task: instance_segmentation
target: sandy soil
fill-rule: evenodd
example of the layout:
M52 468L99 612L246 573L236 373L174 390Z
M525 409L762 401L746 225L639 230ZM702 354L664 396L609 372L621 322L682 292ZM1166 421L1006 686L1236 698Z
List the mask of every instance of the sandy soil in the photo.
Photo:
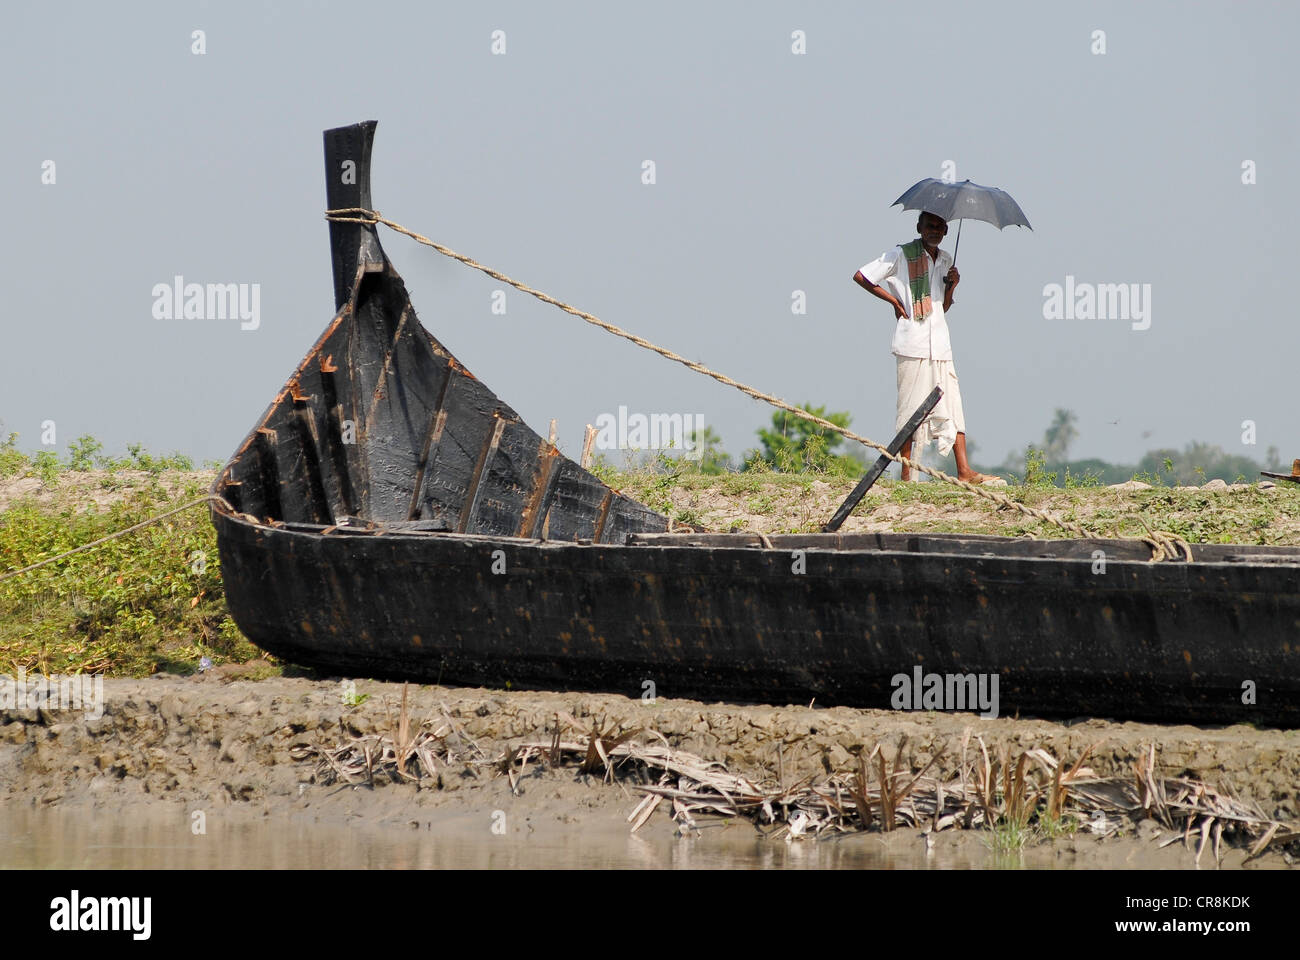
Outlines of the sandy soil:
M1112 535L1117 517L1143 514L1148 498L1171 497L1165 506L1171 515L1186 519L1205 511L1228 511L1243 518L1235 542L1255 543L1260 529L1267 529L1269 543L1300 543L1300 511L1289 511L1297 491L1282 488L1270 481L1229 485L1217 480L1200 487L1185 486L1158 488L1136 481L1104 487L1035 491L1031 505L1076 521L1102 535ZM813 480L804 487L787 481L760 483L755 490L729 494L716 486L716 478L702 478L669 491L668 499L674 509L693 516L692 526L709 531L739 530L766 533L817 530L835 511L853 488L854 482ZM937 482L902 484L885 478L874 485L840 529L845 533L870 532L958 531L1015 535L1009 528L1036 523L1016 511L1000 508ZM1251 524L1246 515L1262 494L1281 512L1261 527ZM1060 535L1056 528L1043 524L1039 535Z
M39 508L47 509L70 506L79 511L102 510L127 498L133 491L149 488L156 483L170 495L175 496L191 482L197 485L201 493L206 493L216 475L209 471L166 471L157 475L142 471L127 470L113 471L96 470L83 472L67 471L59 473L54 484L46 485L37 477L0 478L0 513L21 500L29 499Z
M513 831L601 830L619 838L640 795L626 784L579 776L573 767L552 770L533 765L516 794L491 765L461 765L444 771L440 785L327 786L318 778L316 763L291 759L294 745L339 743L341 724L348 736L391 729L402 686L358 680L356 691L370 698L356 708L344 706L340 683L296 678L238 679L239 667L197 676L106 681L104 715L0 708L0 801L41 809L93 810L177 807L251 816L309 819L316 823L432 829L458 819L477 824L495 810L509 810ZM1068 760L1097 743L1090 765L1101 775L1126 775L1149 744L1156 743L1159 772L1228 783L1272 817L1293 821L1300 812L1300 731L1155 726L1090 720L1069 724L1035 720L831 708L740 706L665 699L652 704L613 695L411 687L411 715L418 719L444 707L486 756L498 756L525 741L549 741L547 727L557 713L610 725L654 728L676 747L725 763L735 772L796 778L847 765L850 747L881 742L890 752L901 734L908 735L907 758L919 767L946 742L957 749L966 726L983 736L991 749L1041 746ZM1195 859L1179 844L1159 849L1151 820L1105 842L1081 833L1051 843L1037 854L1039 864L1059 856L1078 866L1191 867ZM935 853L960 865L981 838L954 830L937 835ZM876 837L895 853L921 849L914 831ZM666 813L658 813L638 835L661 840L675 829ZM1254 863L1286 867L1292 856L1279 849ZM1225 866L1240 864L1245 852L1236 848L1225 858Z
M1152 498L1169 497L1164 506L1171 516L1188 519L1208 511L1227 512L1242 519L1233 542L1257 542L1262 530L1270 543L1300 543L1300 487L1270 482L1231 484L1214 479L1201 487L1184 486L1157 488L1135 481L1103 487L1033 491L1032 505L1071 518L1103 534L1109 534L1119 516L1145 514ZM728 493L721 478L687 475L667 494L672 510L692 517L694 527L711 531L739 530L769 533L819 529L854 487L854 480L806 480L786 476L774 481L753 480L753 489ZM1032 522L1020 514L950 489L935 481L902 485L886 476L873 487L842 527L843 532L912 532L930 530L1002 533ZM0 478L0 513L26 498L42 509L102 510L138 491L157 485L175 497L191 482L205 493L216 475L210 471L167 471L156 476L145 471L63 471L48 487L37 477ZM1259 524L1250 512L1259 508L1261 494L1277 514ZM623 491L636 498L641 477L631 477ZM1041 534L1053 535L1058 531L1045 525Z

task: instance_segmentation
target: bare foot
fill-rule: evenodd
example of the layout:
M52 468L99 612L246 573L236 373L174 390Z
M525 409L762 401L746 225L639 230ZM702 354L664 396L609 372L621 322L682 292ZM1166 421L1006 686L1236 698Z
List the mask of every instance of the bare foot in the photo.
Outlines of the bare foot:
M987 484L993 486L998 486L1005 485L1006 482L1001 478L976 472L972 472L964 476L959 474L958 479L974 485L978 485Z

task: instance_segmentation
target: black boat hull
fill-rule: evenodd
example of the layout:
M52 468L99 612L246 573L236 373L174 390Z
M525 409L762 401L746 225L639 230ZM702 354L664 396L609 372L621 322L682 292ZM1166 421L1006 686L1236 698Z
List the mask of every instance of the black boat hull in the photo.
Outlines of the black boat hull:
M1300 569L1273 550L1222 562L1166 563L1111 559L1101 574L1093 557L1037 556L1025 541L967 538L815 535L775 537L770 550L734 537L734 546L665 545L665 536L625 546L532 541L450 534L357 534L269 528L215 511L227 599L235 622L254 643L288 660L332 674L443 683L594 691L734 701L891 707L901 674L997 674L1000 715L1098 716L1162 722L1300 724ZM1120 558L1133 545L1101 540ZM1000 543L1021 555L995 555ZM795 573L800 549L806 572Z

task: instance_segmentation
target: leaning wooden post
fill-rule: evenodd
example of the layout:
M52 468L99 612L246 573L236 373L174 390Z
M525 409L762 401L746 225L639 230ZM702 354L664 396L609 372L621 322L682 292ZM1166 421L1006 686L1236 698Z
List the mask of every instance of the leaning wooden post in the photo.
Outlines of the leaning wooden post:
M870 488L892 461L891 457L882 454L837 510L830 520L823 527L824 532L836 532ZM897 455L905 443L909 440L943 395L941 389L936 386L918 408L887 448L891 455Z
M596 431L591 424L587 423L581 460L581 467L589 470L592 451L596 435Z

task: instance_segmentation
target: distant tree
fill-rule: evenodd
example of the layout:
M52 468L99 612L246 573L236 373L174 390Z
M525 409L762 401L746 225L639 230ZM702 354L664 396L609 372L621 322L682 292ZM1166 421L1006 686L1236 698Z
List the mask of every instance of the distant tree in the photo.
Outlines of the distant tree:
M1275 466L1280 454L1272 447L1265 454L1265 463L1261 464L1248 457L1228 454L1221 446L1203 442L1190 442L1181 450L1170 448L1150 449L1135 466L1110 462L1099 459L1066 460L1062 454L1047 453L1046 462L1057 476L1057 485L1113 484L1135 478L1163 485L1201 485L1213 478L1231 483L1243 478L1250 482L1258 480L1260 470ZM1027 458L1012 451L998 467L985 471L1018 477L1032 473ZM1073 413L1058 409L1056 418L1047 433L1047 443L1055 437L1073 435ZM1049 473L1041 463L1038 472L1045 478ZM1054 435L1051 429L1058 426L1063 429ZM1288 473L1289 463L1282 468Z
M732 469L731 458L721 448L721 439L709 425L702 430L693 431L691 436L692 454L697 450L701 452L698 459L690 462L697 464L700 472L709 475L716 475L728 472Z
M1075 425L1077 418L1075 412L1057 407L1053 421L1044 434L1044 452L1048 461L1052 462L1065 461L1069 448L1078 435Z
M1230 483L1242 477L1249 481L1257 480L1261 465L1248 457L1228 454L1218 445L1200 442L1190 442L1181 452L1171 448L1149 451L1137 465L1138 475L1149 474L1178 485L1199 485L1210 479L1221 479Z
M836 452L846 439L839 433L830 431L793 414L780 410L773 415L771 428L757 430L761 448L746 466L764 463L771 469L786 472L799 472L805 470L824 471L834 469L857 470L858 460ZM846 429L852 421L849 412L826 412L826 408L804 404L803 410Z

